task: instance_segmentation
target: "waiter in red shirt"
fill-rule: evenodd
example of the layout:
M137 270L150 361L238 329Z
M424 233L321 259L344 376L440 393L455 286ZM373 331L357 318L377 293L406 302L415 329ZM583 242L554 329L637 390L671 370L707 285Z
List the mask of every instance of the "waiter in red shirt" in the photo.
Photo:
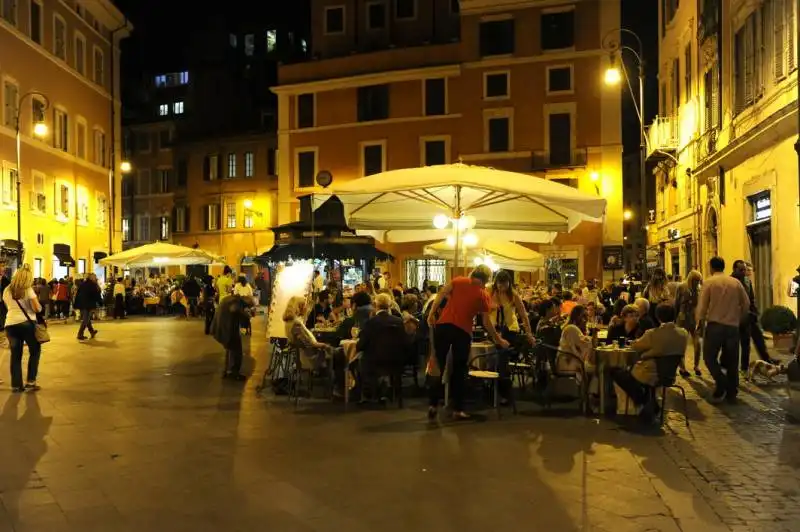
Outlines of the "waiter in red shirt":
M486 265L480 265L473 270L469 277L456 277L438 293L428 314L428 324L434 332L434 351L439 367L444 371L448 352L452 350L450 382L452 393L454 420L468 419L469 415L464 412L464 391L472 339L473 319L481 313L483 326L498 347L506 349L510 344L499 335L492 324L489 314L490 300L485 288L491 279L491 271ZM436 418L438 404L441 397L441 382L430 385L428 419ZM447 302L438 320L435 315L445 298Z

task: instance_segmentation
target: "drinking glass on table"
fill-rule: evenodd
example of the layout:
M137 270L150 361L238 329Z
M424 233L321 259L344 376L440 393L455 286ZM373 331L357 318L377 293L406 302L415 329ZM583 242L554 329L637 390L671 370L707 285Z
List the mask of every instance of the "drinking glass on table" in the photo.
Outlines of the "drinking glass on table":
M353 339L357 339L359 335L360 331L359 327L355 327L355 326L351 328L351 336Z

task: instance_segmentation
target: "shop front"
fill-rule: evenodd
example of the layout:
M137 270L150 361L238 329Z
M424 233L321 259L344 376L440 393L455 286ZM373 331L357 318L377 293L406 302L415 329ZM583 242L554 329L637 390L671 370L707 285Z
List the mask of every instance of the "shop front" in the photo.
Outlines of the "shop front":
M24 252L22 243L16 240L10 239L0 240L0 274L4 270L8 270L10 276L19 266L22 262Z
M70 269L76 266L75 260L72 256L70 246L65 244L54 244L53 248L52 269L52 277L55 279L60 279L69 277L70 273Z
M753 285L757 303L759 309L764 309L772 306L773 298L772 229L772 200L770 191L766 190L753 195L748 198L751 214L751 220L747 225L747 232L749 241L751 262L754 270Z

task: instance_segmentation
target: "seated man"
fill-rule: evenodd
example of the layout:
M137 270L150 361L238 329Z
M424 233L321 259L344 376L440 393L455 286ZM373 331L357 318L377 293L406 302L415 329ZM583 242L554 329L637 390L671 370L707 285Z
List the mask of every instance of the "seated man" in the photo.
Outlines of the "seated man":
M661 325L645 332L643 336L634 342L631 347L642 354L640 359L633 367L630 372L623 370L616 371L613 375L613 380L630 398L638 406L643 406L640 416L646 421L650 421L655 414L657 405L648 403L649 396L646 386L654 386L658 381L658 370L655 358L665 356L684 355L688 344L689 335L686 330L676 326L675 321L675 311L673 306L668 304L660 304L656 309L656 316Z
M368 396L374 392L377 379L379 375L391 375L401 370L405 359L406 347L408 342L402 318L392 315L393 299L389 294L380 293L376 296L374 302L376 310L376 314L366 322L359 334L357 350L363 353L361 361L362 383L362 389Z

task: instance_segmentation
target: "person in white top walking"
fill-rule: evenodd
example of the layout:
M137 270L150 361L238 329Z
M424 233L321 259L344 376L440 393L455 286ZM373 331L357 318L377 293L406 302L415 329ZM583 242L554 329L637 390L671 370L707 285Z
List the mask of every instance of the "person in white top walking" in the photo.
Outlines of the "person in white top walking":
M38 369L41 349L41 344L37 341L35 333L36 319L36 314L41 312L42 308L33 289L33 276L29 266L25 265L16 271L9 285L3 292L2 298L8 310L5 325L5 330L10 344L11 356L10 368L13 393L24 392L26 388L35 391L39 389L37 382ZM27 372L27 383L23 385L22 370L22 363L24 344L28 344L29 356Z

